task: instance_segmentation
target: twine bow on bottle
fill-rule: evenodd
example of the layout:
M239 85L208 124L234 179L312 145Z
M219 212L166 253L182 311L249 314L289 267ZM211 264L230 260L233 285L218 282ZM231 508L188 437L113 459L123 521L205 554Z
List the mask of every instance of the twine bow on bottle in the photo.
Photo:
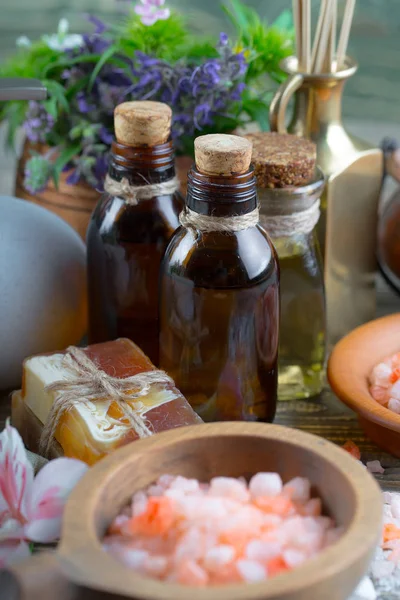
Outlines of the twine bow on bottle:
M131 405L132 401L148 393L152 384L174 384L173 380L163 371L159 370L148 371L125 378L118 378L109 375L102 370L79 348L71 346L67 350L63 361L68 370L74 374L73 378L60 380L47 386L45 391L57 393L41 435L39 451L43 456L47 456L58 425L64 413L80 403L86 404L90 402L106 398L115 402L140 438L148 437L154 433L144 417Z

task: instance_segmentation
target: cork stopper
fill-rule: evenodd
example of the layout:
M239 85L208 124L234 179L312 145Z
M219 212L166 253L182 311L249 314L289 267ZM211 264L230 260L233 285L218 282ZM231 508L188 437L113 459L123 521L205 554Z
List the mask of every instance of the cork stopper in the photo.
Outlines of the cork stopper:
M249 134L245 136L253 145L252 160L258 187L263 188L279 188L304 185L310 182L314 174L316 163L316 145L309 140L293 135L264 132Z
M172 114L171 108L167 105L160 102L146 101L133 101L131 102L124 102L116 107L114 113L114 125L116 138L118 142L131 146L153 146L165 143L168 139L170 135Z
M238 136L221 134L212 134L197 137L194 142L195 152L195 160L197 169L202 173L207 175L224 176L238 175L247 172L249 169L251 161L252 145L250 141Z

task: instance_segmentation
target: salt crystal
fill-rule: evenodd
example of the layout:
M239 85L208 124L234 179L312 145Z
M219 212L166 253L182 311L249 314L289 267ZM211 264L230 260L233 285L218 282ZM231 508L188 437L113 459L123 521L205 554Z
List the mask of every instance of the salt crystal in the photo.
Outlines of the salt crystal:
M223 496L231 498L244 503L249 500L249 493L246 486L243 482L233 478L225 477L216 477L211 479L209 491L209 495L214 496Z
M175 476L167 474L163 474L165 475L161 475L157 481L157 485L167 490L176 478Z
M158 497L164 495L164 488L159 485L155 484L152 485L151 484L147 490L147 494L150 498L150 496Z
M168 567L168 559L164 556L160 556L154 555L147 558L142 565L143 570L146 574L151 576L158 577L164 575Z
M281 477L276 473L259 472L250 479L249 488L252 497L255 498L265 496L275 496L279 495L282 491L283 486Z
M311 498L304 506L302 511L305 515L310 516L317 516L321 515L322 509L322 503L320 499L318 498Z
M375 461L370 461L366 463L367 468L370 473L373 474L382 474L386 471L385 470L382 466L379 460L373 460Z
M121 551L120 556L121 560L126 566L135 570L140 570L149 556L148 552L141 550L135 550L129 549L127 550Z
M386 491L382 493L383 499L383 501L387 504L391 504L392 494L393 493L387 492Z
M206 552L204 559L204 565L207 570L212 571L216 571L223 566L233 561L235 557L235 551L233 547L228 545L219 545L212 548Z
M284 492L290 495L290 498L296 501L301 502L307 502L310 498L310 489L311 485L308 479L301 477L295 477L284 485L283 488Z
M356 589L354 593L354 600L376 600L377 594L374 585L369 577L365 577L360 583Z
M391 496L391 501L390 503L391 507L391 511L394 518L399 519L400 519L400 494L394 493Z
M134 494L132 501L132 516L134 517L138 516L144 512L145 512L147 505L148 501L148 497L143 491L139 491Z
M199 492L200 488L199 483L196 479L188 479L184 477L178 476L169 484L169 490L177 490L182 492L186 494L195 493Z
M251 560L259 561L264 562L269 560L275 557L280 554L282 547L281 543L275 542L267 542L259 540L253 540L246 546L246 557Z
M378 579L390 576L393 572L395 568L395 564L386 560L375 560L371 566L371 570L372 576Z
M288 549L283 552L283 558L285 562L289 567L293 568L298 566L304 562L307 558L307 555L303 552L299 550L293 549Z
M392 372L392 367L382 362L375 366L373 370L371 375L371 379L374 385L385 387L390 387L390 379Z
M191 560L184 560L179 564L176 578L178 582L182 584L189 585L202 586L207 585L208 581L208 576L205 570L201 567L195 562Z
M237 563L237 569L241 576L243 580L247 582L252 583L263 581L267 578L267 574L266 570L264 566L255 561L245 560L238 560Z
M400 379L399 379L392 385L389 391L391 399L396 400L400 400Z

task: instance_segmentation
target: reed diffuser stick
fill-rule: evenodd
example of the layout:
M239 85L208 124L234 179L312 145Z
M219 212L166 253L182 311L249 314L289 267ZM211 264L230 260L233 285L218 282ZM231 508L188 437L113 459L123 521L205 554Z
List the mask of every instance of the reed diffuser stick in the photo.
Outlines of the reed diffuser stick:
M298 61L298 69L300 72L303 68L302 59L302 37L301 30L302 32L301 23L301 0L292 0L293 12L293 19L294 23L295 35L296 54Z
M323 70L323 65L326 54L328 47L328 39L332 24L333 9L333 4L337 0L326 0L325 8L321 32L316 55L314 69L314 73L321 73Z
M302 59L303 67L306 73L309 73L311 70L311 4L310 0L302 0L302 13L301 17L302 27L302 52L303 56Z
M343 65L346 55L350 32L353 18L356 0L347 0L344 12L344 16L339 39L337 53L337 70L339 70Z
M321 32L324 19L326 0L320 0L320 8L319 15L317 23L313 45L311 59L311 70L314 71L315 69L315 63Z

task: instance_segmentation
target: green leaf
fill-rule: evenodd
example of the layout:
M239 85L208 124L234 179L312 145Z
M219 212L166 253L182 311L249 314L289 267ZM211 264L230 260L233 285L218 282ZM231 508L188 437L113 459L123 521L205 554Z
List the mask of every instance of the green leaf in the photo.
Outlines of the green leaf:
M23 123L25 119L25 115L27 107L27 103L23 101L17 101L8 103L4 111L4 120L6 120L8 125L7 132L6 143L9 149L15 151L15 142L16 134L18 129Z
M117 51L118 47L114 44L109 47L101 56L98 62L92 72L89 82L89 91L91 90L97 77L99 73L102 68L107 62Z
M67 100L71 100L77 93L86 87L89 81L90 77L89 75L86 76L81 78L74 84L65 90L65 96Z
M284 10L273 23L272 26L282 30L291 31L293 28L293 19L291 11L287 10Z
M58 188L59 181L59 177L63 169L72 159L75 156L81 151L81 145L74 145L68 147L63 150L54 163L53 177L56 188Z
M258 99L254 98L243 101L243 109L250 117L254 121L258 123L262 131L269 131L269 109L268 104Z
M55 97L53 97L43 103L43 105L48 113L55 119L53 120L57 120L58 116L57 101Z
M69 112L69 105L67 100L65 96L65 88L58 82L54 80L44 80L43 83L48 90L49 93L63 109L67 112Z

